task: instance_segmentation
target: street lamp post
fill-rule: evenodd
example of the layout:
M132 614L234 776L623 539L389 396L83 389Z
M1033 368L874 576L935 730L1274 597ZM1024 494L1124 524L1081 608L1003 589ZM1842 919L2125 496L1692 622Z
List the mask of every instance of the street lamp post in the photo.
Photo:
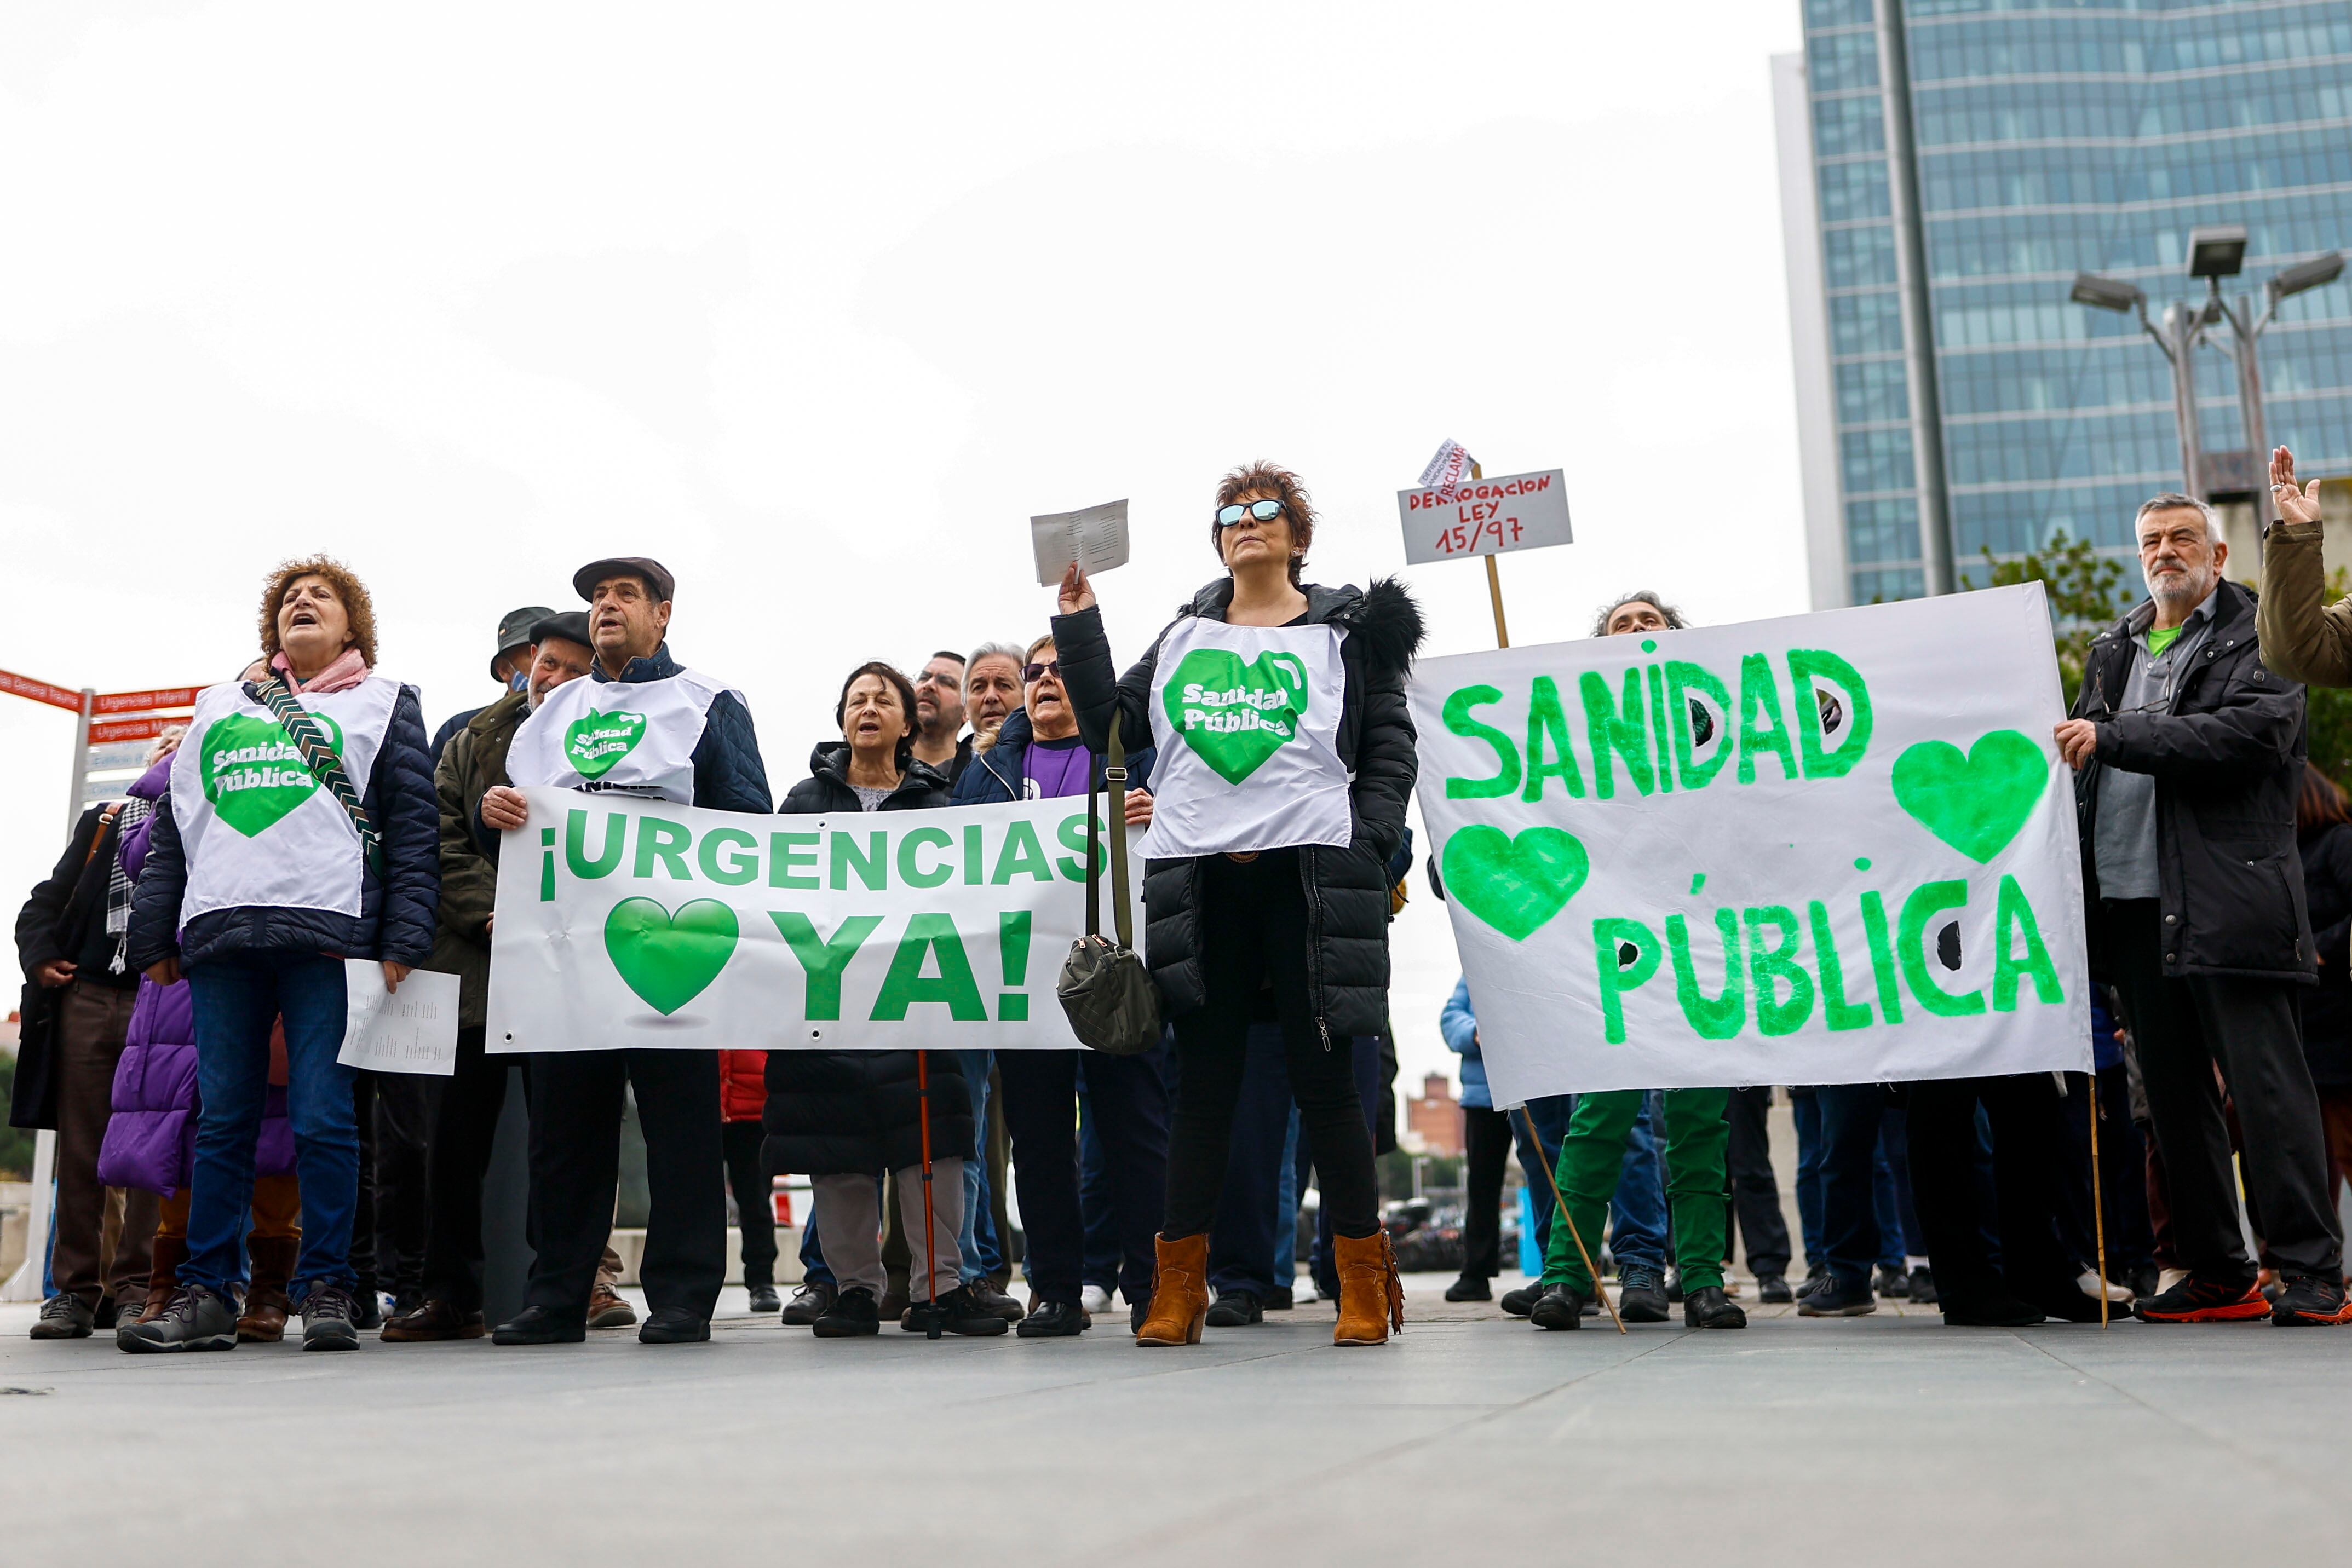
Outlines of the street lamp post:
M2075 303L2137 316L2141 327L2170 361L2184 493L2202 499L2216 476L2201 445L2195 390L2194 352L2208 328L2226 320L2231 329L2231 352L2236 368L2248 473L2242 476L2253 498L2258 554L2263 531L2275 517L2263 475L2268 454L2257 343L2284 298L2334 281L2345 269L2344 254L2335 251L2280 270L2264 283L2265 301L2258 316L2250 297L2232 303L2222 297L2220 280L2241 273L2248 238L2242 225L2194 228L2189 237L2189 276L2207 279L2208 292L2204 300L2168 305L2158 324L2149 319L2145 292L2129 281L2087 273L2078 273L2069 298Z

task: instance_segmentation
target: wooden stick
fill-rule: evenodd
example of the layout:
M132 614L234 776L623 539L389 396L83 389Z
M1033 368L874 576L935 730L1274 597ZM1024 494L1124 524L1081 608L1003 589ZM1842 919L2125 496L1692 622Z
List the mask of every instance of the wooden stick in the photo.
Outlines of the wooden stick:
M921 1179L927 1260L926 1292L930 1307L927 1323L927 1338L937 1341L942 1333L937 1281L936 1235L932 1193L933 1167L930 1118L928 1087L928 1050L917 1051L920 1124Z
M2089 1089L2088 1104L2091 1176L2094 1201L2095 1247L2102 1329L2109 1327L2110 1308L2107 1288L2107 1268L2104 1235L2104 1211L2101 1182L2098 1124L2101 1108L2095 1062L2088 1076Z
M1566 1226L1587 1269L1599 1301L1606 1309L1621 1335L1628 1332L1602 1283L1596 1266L1570 1214L1553 1166L1552 1159L1545 1150L1526 1106L1522 1104L1518 1111L1530 1140L1536 1148L1555 1197L1558 1217Z
M1508 649L1509 644L1496 556L1490 552L1484 558L1498 648ZM1483 477L1482 466L1474 461L1471 465L1471 476L1475 480Z

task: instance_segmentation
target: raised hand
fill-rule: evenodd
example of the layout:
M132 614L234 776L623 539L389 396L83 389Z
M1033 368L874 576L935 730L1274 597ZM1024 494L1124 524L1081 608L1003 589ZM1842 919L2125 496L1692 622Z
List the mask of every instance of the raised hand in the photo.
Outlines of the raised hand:
M1064 574L1058 591L1059 614L1072 614L1096 605L1097 601L1087 577L1079 564L1073 560Z
M2292 452L2282 444L2274 449L2270 461L2270 475L2273 502L2283 522L2293 524L2315 524L2321 521L2319 500L2320 481L2315 478L2299 490Z

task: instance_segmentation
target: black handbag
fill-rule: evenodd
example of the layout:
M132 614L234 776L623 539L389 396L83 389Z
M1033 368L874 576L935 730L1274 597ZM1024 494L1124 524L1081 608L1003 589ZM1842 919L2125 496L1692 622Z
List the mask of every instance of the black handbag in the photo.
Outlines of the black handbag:
M1113 712L1103 778L1109 787L1111 831L1109 847L1116 944L1100 934L1097 790L1090 778L1087 804L1086 935L1073 944L1059 977L1056 992L1075 1035L1086 1045L1107 1054L1132 1057L1151 1050L1160 1040L1161 1026L1158 994L1142 957L1133 949L1129 896L1128 848L1124 820L1126 770L1118 713Z

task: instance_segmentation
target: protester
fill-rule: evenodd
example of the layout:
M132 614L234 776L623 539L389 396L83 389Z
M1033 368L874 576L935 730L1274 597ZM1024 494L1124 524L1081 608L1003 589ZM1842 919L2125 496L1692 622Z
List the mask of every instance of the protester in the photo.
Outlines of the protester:
M1082 1051L1022 1050L997 1053L996 1063L1027 1248L1025 1260L1037 1300L1016 1331L1024 1337L1073 1336L1091 1324L1082 1302L1086 1242L1076 1121ZM1097 1053L1084 1061L1085 1086L1107 1164L1110 1200L1123 1255L1119 1283L1138 1325L1149 1300L1158 1211L1166 1195L1168 1098L1159 1062L1150 1055L1121 1057ZM1085 746L1063 685L1055 643L1049 636L1030 644L1023 667L1024 706L1006 716L952 790L954 805L1086 797L1090 787L1102 789L1107 758ZM1148 744L1128 753L1125 822L1138 828L1150 822L1152 803L1148 787L1155 754Z
M1264 462L1233 470L1219 484L1210 538L1229 575L1206 585L1123 679L1116 674L1092 585L1075 562L1064 577L1053 632L1064 679L1087 747L1106 749L1114 710L1132 740L1150 735L1160 649L1198 624L1244 627L1332 626L1339 632L1345 696L1334 740L1355 837L1345 848L1312 844L1150 862L1145 879L1147 960L1176 1033L1180 1079L1154 1295L1139 1343L1197 1342L1207 1309L1206 1257L1242 1073L1252 998L1270 983L1282 1022L1291 1086L1323 1175L1323 1205L1334 1214L1341 1295L1337 1343L1383 1343L1402 1306L1391 1251L1380 1224L1372 1152L1346 1042L1386 1026L1388 859L1399 844L1417 766L1404 683L1423 631L1419 610L1399 582L1377 580L1369 592L1302 584L1300 574L1317 520L1297 477ZM1165 750L1156 814L1168 810Z
M2263 666L2254 595L2221 577L2228 552L2218 517L2200 500L2166 493L2142 505L2134 526L2150 597L2092 641L2073 715L2053 732L2063 759L2075 768L2092 971L2116 982L2132 1030L2168 1188L2174 1244L2188 1278L2135 1309L2151 1322L2270 1318L2280 1325L2352 1321L2346 1306L2340 1234L2326 1197L2326 1152L2316 1093L2302 1051L2295 989L2315 977L2312 933L2295 882L2295 806L2305 760L2302 690ZM2231 1147L2214 1070L2219 1065L2244 1133L2244 1186L2286 1284L2274 1304L2264 1300L2239 1230Z
M963 1167L976 1148L970 1094L956 1051L795 1050L769 1051L766 1072L766 1156L772 1168L805 1173L813 1181L813 1218L837 1293L811 1326L816 1337L853 1337L877 1333L885 1274L878 1244L880 1177L891 1175L915 1265L902 1328L977 1336L1003 1334L1009 1325L962 1284L960 1244L964 1190ZM914 756L915 687L887 664L868 663L850 672L835 710L844 738L814 747L809 778L793 786L778 810L786 814L837 814L934 809L949 805L945 776ZM925 1164L925 1116L930 1158ZM927 1191L931 1228L925 1229Z
M782 1304L773 1279L778 1252L772 1201L772 1170L762 1155L766 1051L729 1050L720 1051L722 1145L728 1180L738 1215L743 1281L751 1312L761 1315L779 1312Z
M152 1194L134 1188L124 1192L121 1239L102 1276L100 1253L109 1200L97 1167L140 977L125 958L131 886L117 858L122 837L152 812L151 799L135 796L83 810L52 873L34 888L16 922L16 945L27 988L16 1092L26 1096L46 1076L48 1093L30 1095L21 1124L54 1126L56 1188L49 1270L57 1291L46 1299L29 1333L33 1339L82 1338L145 1301L156 1208Z
M1462 1057L1459 1074L1465 1130L1465 1211L1463 1224L1465 1260L1460 1278L1444 1294L1448 1301L1486 1301L1493 1297L1489 1282L1500 1270L1500 1209L1505 1162L1513 1143L1508 1114L1493 1108L1465 976L1458 980L1441 1014L1440 1030L1447 1047Z
M651 1207L640 1274L649 1310L637 1337L647 1344L706 1342L724 1272L724 1184L718 1061L712 1050L637 1049L535 1052L531 1067L531 1185L536 1249L523 1311L492 1333L499 1344L571 1343L583 1339L599 1263L613 1221L625 1093L632 1089L646 1147ZM506 760L511 784L488 788L478 809L484 841L530 824L525 786L618 791L713 810L767 815L772 800L748 706L738 692L675 661L665 640L673 612L674 578L655 559L608 557L579 569L572 585L588 605L589 632L595 657L588 679L554 686L513 735ZM618 749L586 757L567 736L574 724L617 698L640 723Z
M184 1260L198 1104L198 1062L188 981L163 987L142 975L112 1090L112 1108L99 1156L99 1178L108 1186L155 1195L161 1201L153 1232L149 1285L143 1302L121 1302L116 1332L120 1347L136 1323L160 1316L178 1291L178 1270ZM272 1030L269 1079L256 1147L252 1227L246 1239L251 1276L236 1328L240 1343L275 1343L281 1340L290 1304L285 1291L297 1262L300 1237L299 1186L294 1177L294 1145L286 1103L287 1064L282 1029ZM170 789L171 759L187 726L168 726L149 751L149 769L127 791L133 800L155 803ZM118 863L134 886L142 870L155 820L152 814L121 835ZM126 1213L124 1241L136 1240Z
M490 678L500 685L506 696L524 692L536 662L537 626L558 613L545 606L528 606L509 612L499 622L494 651L488 666ZM443 722L433 737L432 752L436 768L451 737L467 727L485 709L478 707L456 713Z
M2352 687L2352 597L2325 605L2326 584L2319 479L2299 485L2293 453L2284 445L2273 449L2269 467L2270 488L2277 517L2265 533L2260 556L2261 583L2255 630L2264 665L2276 675L2318 686Z
M1757 1281L1759 1301L1764 1304L1787 1304L1794 1300L1786 1274L1793 1257L1778 1179L1769 1155L1769 1117L1773 1090L1769 1085L1731 1088L1727 1103L1727 1166L1732 1191L1733 1214L1744 1248L1747 1266Z
M495 835L482 831L478 816L488 789L509 783L507 758L515 732L554 689L586 674L594 659L585 612L547 612L523 632L533 655L523 687L480 709L448 739L436 770L441 879L432 968L459 977L460 997L456 1062L441 1091L431 1146L430 1205L420 1302L385 1323L383 1337L393 1343L479 1337L488 1332L483 1312L483 1187L515 1058L486 1051L487 999L497 879ZM625 1326L635 1322L635 1311L613 1288L621 1264L607 1244L591 1295L588 1325ZM513 633L502 625L501 642Z
M2319 1101L2329 1160L2329 1207L2338 1211L2343 1183L2352 1177L2352 809L2342 789L2306 762L2296 810L2297 840L2318 970L2318 985L2300 994L2303 1046Z
M1557 1155L1556 1176L1569 1223L1553 1227L1543 1265L1543 1293L1529 1312L1535 1325L1554 1331L1577 1329L1596 1291L1589 1257L1579 1238L1599 1238L1604 1208L1616 1195L1628 1136L1654 1103L1652 1131L1664 1131L1666 1189L1685 1326L1710 1329L1744 1329L1746 1314L1724 1294L1723 1261L1727 1250L1728 1183L1726 1164L1727 1090L1673 1089L1654 1092L1636 1089L1580 1093ZM1646 590L1624 596L1601 612L1595 636L1632 635L1682 628L1684 620ZM1664 1322L1669 1303L1664 1290L1626 1267L1621 1254L1621 1316L1633 1322Z
M1026 650L1018 643L991 642L975 648L966 664L964 698L967 716L971 725L974 753L983 750L1006 718L1023 704L1023 672L1028 661Z
M303 1349L355 1349L359 1312L349 1253L359 1173L352 1071L338 1062L348 1015L344 960L377 960L391 990L429 957L438 881L428 753L415 690L375 674L375 621L367 591L345 567L321 557L285 563L269 578L261 602L260 640L270 666L263 679L212 686L199 696L190 727L195 742L177 753L132 905L128 961L163 987L189 979L202 1103L181 1294L158 1318L134 1327L126 1350L232 1349L236 1343L235 1292L246 1277L241 1238L253 1194L256 1140L268 1082L272 1021L282 1018L302 1210L302 1249L288 1294L304 1318Z
M961 737L966 712L962 688L966 665L962 655L945 651L934 653L914 680L916 695L914 757L942 774L951 789L971 759L974 746L971 737Z
M2084 1260L2068 1256L2058 1237L2056 1207L2061 1199L2061 1153L2070 1148L2059 1091L2050 1072L1913 1082L1907 1085L1909 1142L1913 1184L1942 1315L1947 1325L2024 1326L2053 1317L2076 1322L2098 1322L2102 1308L2076 1282ZM1991 1136L1998 1257L1988 1248L1977 1193L1976 1153L1980 1106ZM2087 1079L2073 1082L2073 1092L2087 1092Z

